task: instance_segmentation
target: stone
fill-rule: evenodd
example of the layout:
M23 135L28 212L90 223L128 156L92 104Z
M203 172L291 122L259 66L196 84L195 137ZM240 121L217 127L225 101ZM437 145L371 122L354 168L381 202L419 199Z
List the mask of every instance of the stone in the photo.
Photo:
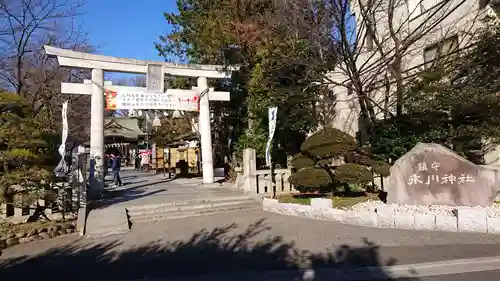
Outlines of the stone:
M435 215L421 214L414 214L414 221L415 229L424 230L435 230L436 228L436 217Z
M28 232L28 236L33 236L38 234L38 230L36 229L32 229Z
M2 239L1 241L0 239L0 250L2 250L6 248L7 248L7 246L6 241Z
M319 198L313 198L310 200L310 204L313 209L326 209L333 208L333 203L331 199Z
M35 241L39 240L40 237L37 235L30 235L32 236L28 236L28 240L32 242Z
M19 242L18 238L10 238L6 240L5 241L5 242L7 246L8 247L9 247L19 244Z
M457 224L457 217L453 216L438 216L440 215L436 216L436 230L453 232L457 232L458 229Z
M395 226L396 228L405 229L413 229L415 228L414 219L414 215L412 214L403 213L399 214L396 214L394 218L395 220Z
M458 232L479 232L483 233L487 232L487 225L486 212L484 208L458 208L457 210Z
M262 205L262 206L264 209L269 207L272 208L276 208L279 203L277 199L263 198Z
M493 217L495 218L489 217L487 217L487 232L490 233L500 233L500 218L498 217Z
M43 239L49 239L53 237L50 235L50 234L46 232L41 232L43 233L40 233L37 235Z
M10 238L15 238L16 236L16 234L14 233L10 233L3 235L0 239L5 240L6 240Z
M41 228L38 230L39 235L41 233L48 232L48 229L45 227Z
M375 227L377 226L377 213L373 212L360 212L350 211L352 212L347 212L345 213L343 221L346 223L351 224L364 226Z
M64 231L68 234L72 233L76 230L73 228L68 228Z
M48 233L53 237L59 236L58 231L57 230L53 230Z
M64 230L71 228L75 228L74 227L71 223L65 223L61 224L61 229Z
M395 218L394 220L395 213L394 206L388 205L383 205L378 207L377 207L376 211L377 215L377 226L383 228L394 228L395 226Z
M64 230L58 230L57 233L58 235L62 235L66 234L66 231Z
M25 244L29 242L30 241L28 237L23 237L19 238L19 243L21 244Z
M21 231L15 234L17 235L14 237L18 238L22 238L27 236L27 232L25 231Z
M460 156L442 145L431 143L420 143L396 161L391 168L387 189L387 203L403 205L438 205L461 206L491 206L496 196L496 186L500 179L500 170L490 169L486 167L477 165Z

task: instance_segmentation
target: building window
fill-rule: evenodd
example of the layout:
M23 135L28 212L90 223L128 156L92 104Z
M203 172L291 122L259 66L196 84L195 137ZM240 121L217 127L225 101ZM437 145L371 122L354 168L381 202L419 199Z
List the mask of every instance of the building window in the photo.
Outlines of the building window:
M374 45L374 41L372 29L371 28L367 28L366 31L365 45L368 51L369 51L373 50Z
M425 65L424 65L426 69L431 67L435 60L441 58L450 56L457 52L459 48L458 36L455 35L444 40L440 42L429 46L424 49L424 61Z
M347 95L349 96L353 94L353 85L352 83L348 83L347 86Z
M479 0L479 8L480 10L486 8L490 1L491 0Z

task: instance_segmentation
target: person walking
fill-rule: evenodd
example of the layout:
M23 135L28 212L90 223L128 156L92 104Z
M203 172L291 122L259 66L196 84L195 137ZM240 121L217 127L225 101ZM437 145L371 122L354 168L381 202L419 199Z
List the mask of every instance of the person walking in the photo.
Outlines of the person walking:
M134 160L135 160L135 167L134 171L140 171L141 167L141 156L140 158L139 153L137 153Z
M114 179L114 187L121 186L122 186L122 182L120 177L121 161L120 155L118 151L116 154L112 155L112 168Z

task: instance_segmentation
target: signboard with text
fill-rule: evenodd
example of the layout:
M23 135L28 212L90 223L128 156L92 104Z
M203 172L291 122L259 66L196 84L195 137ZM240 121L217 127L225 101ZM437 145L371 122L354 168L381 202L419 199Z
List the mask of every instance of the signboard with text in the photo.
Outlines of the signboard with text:
M180 93L178 92L174 94L157 92L120 92L106 91L106 106L108 110L120 110L124 109L128 110L139 109L173 110L188 111L199 111L199 98L197 95L189 93Z

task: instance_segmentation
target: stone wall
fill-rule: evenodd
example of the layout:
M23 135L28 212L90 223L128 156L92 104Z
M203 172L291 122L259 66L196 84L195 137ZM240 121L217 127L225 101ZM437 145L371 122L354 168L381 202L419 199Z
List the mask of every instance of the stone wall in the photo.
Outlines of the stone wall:
M305 205L286 203L278 203L278 200L273 199L263 198L262 206L263 210L288 215L306 217L315 219L335 221L353 225L357 225L369 227L406 229L413 230L429 230L453 232L500 233L500 217L487 215L487 208L481 207L456 207L451 214L434 215L422 213L403 213L397 212L393 206L388 205L379 207L374 211L345 210L333 208L331 199L313 198L310 205Z

